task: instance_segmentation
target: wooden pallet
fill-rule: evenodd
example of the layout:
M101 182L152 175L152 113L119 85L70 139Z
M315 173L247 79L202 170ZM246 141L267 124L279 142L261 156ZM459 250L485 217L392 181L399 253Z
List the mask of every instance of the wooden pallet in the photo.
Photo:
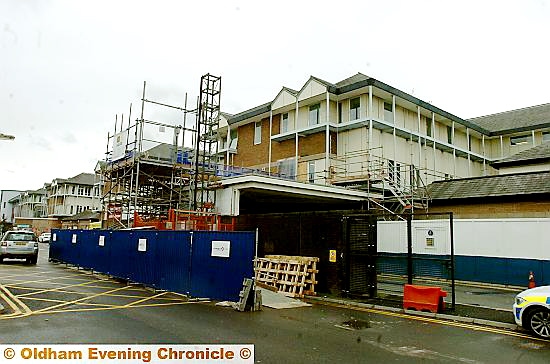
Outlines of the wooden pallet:
M255 263L255 278L258 283L277 289L277 291L291 297L302 297L305 295L315 295L314 285L318 283L315 279L315 274L319 272L315 267L320 258L314 257L293 256L271 255L267 255L266 257L257 259Z

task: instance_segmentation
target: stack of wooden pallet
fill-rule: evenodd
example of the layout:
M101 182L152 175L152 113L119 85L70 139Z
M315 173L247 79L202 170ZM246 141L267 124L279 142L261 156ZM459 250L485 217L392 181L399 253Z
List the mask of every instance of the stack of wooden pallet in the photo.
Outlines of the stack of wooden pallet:
M315 284L317 284L314 276L318 273L317 266L317 262L319 262L319 258L315 257L291 256L275 255L268 255L263 258L257 258L255 265L255 277L257 284L274 288L279 292L291 297L302 297L305 295L315 295Z

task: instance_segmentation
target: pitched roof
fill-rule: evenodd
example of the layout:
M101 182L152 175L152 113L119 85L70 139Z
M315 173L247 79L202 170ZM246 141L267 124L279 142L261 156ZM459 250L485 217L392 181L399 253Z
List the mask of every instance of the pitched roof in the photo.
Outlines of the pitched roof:
M497 161L492 163L492 165L498 168L499 167L507 165L518 165L531 164L544 162L550 160L550 142L546 142L539 145L521 152L508 157Z
M339 88L351 85L352 84L370 79L371 78L361 73L358 73L354 75L336 83L336 86Z
M467 120L487 130L493 135L514 132L519 132L533 129L536 127L550 127L550 103L539 105L488 115L469 119Z
M96 175L92 173L81 173L76 176L70 178L66 180L67 183L92 185L95 183L96 179Z
M471 178L440 181L434 182L428 186L428 193L433 200L447 200L460 199L479 198L539 194L550 194L550 172L547 171L543 172L535 172Z
M417 98L400 90L375 79L360 73L347 78L335 84L328 82L316 77L311 76L306 83L313 79L323 84L327 87L328 92L338 95L353 91L371 85L386 91L426 109L434 112L446 118L457 122L481 133L489 134L489 131L472 122L460 118L454 115ZM267 113L271 110L271 102L266 103L233 115L228 121L230 125L262 114Z

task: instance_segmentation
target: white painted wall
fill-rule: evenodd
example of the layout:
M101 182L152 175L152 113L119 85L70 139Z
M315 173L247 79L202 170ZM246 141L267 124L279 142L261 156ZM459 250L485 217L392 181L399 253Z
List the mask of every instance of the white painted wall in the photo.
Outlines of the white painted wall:
M454 239L455 255L546 260L550 259L550 247L548 234L550 230L550 218L524 218L520 219L454 219ZM413 234L413 253L428 254L450 254L450 236L448 220L419 220L412 223ZM396 253L407 253L406 221L379 221L377 230L378 246L379 252ZM434 238L434 247L426 247L426 241L428 230L432 230Z

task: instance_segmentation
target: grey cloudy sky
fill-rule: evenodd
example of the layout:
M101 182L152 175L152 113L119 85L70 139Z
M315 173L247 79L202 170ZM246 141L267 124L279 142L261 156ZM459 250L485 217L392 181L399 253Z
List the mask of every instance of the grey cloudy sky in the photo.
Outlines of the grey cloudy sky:
M104 158L108 133L114 129L115 114L128 116L129 104L133 103L132 120L138 116L143 81L147 80L147 98L171 104L183 105L185 93L192 99L198 95L200 76L209 73L222 77L222 111L235 113L272 100L283 86L299 89L312 74L332 83L361 72L414 95L460 117L467 118L550 102L550 85L548 36L550 32L550 5L548 1L386 1L192 1L112 1L0 0L0 133L15 135L15 141L0 141L0 189L36 189L55 178L68 178L83 172L92 172L97 160ZM166 123L181 124L176 115Z

